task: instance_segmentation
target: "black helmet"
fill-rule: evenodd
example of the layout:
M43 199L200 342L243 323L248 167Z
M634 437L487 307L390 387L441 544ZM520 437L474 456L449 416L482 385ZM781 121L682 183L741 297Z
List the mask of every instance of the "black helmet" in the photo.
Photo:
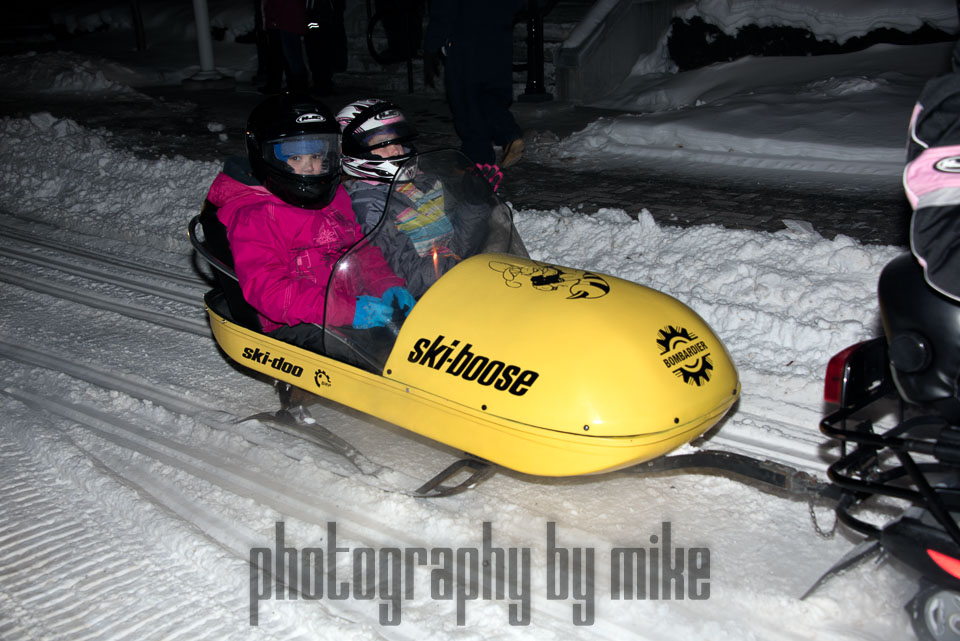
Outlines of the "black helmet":
M331 111L322 103L304 95L286 93L268 98L254 108L248 119L246 137L248 156L254 176L271 192L286 202L295 206L310 209L321 209L332 200L340 178L340 128ZM293 168L301 160L310 162L311 169Z

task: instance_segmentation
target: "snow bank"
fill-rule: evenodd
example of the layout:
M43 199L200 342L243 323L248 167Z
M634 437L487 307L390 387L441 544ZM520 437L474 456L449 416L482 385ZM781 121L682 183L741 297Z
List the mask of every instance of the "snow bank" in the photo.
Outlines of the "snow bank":
M89 131L70 119L58 119L48 113L37 113L26 119L5 119L0 122L0 147L6 151L0 157L0 210L22 213L65 229L107 238L155 242L169 251L187 252L185 225L201 208L206 191L219 169L218 163L192 161L180 157L151 160L139 158L123 147L123 141L114 141L108 131Z
M835 40L841 44L853 37L862 36L874 30L885 28L911 32L926 24L948 32L956 32L958 25L957 5L950 0L919 0L908 2L900 0L847 0L840 2L833 0L783 0L773 3L762 0L697 0L681 6L676 13L677 17L688 20L694 17L700 17L731 35L746 25L795 27L809 30L819 39Z

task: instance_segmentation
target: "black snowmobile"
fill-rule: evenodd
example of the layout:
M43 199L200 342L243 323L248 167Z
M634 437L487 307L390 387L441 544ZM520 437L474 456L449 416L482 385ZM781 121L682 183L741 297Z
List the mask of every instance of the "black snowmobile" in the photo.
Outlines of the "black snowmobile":
M829 479L842 490L836 510L839 521L867 538L829 572L828 576L879 553L887 553L919 572L919 590L907 606L919 639L960 640L960 529L956 520L960 511L960 397L957 386L960 369L960 304L934 291L925 283L922 268L911 254L904 254L885 266L879 281L879 298L885 336L856 344L835 355L827 365L824 400L840 407L820 422L823 433L840 440L841 456L828 470ZM875 524L865 513L883 503L903 510L886 524ZM891 421L889 408L896 409Z
M828 470L829 478L841 491L837 512L840 521L867 539L825 575L811 591L830 575L878 552L897 558L919 574L919 590L907 605L918 638L960 641L960 429L960 63L960 49L954 49L954 71L927 82L911 118L903 186L914 210L910 232L911 252L892 260L881 273L878 290L883 336L847 348L832 358L826 373L825 400L840 407L820 422L823 433L840 440L841 456ZM876 523L876 509L871 517L867 508L879 506L896 515L886 523Z

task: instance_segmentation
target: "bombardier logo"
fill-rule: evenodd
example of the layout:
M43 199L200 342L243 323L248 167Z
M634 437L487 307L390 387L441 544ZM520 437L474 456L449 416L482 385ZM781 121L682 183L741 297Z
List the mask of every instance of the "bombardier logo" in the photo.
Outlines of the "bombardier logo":
M713 369L707 344L703 341L698 339L697 335L682 327L667 326L659 331L657 341L664 365L672 370L677 377L682 378L683 382L699 387L710 380L710 373Z
M537 372L474 353L472 343L462 344L455 339L446 344L444 335L439 335L435 339L421 338L416 341L407 358L409 362L418 364L469 381L474 381L484 386L490 386L500 391L506 391L516 396L523 396L540 376Z
M315 372L314 376L314 380L317 387L331 387L332 383L329 375L322 369L318 368Z

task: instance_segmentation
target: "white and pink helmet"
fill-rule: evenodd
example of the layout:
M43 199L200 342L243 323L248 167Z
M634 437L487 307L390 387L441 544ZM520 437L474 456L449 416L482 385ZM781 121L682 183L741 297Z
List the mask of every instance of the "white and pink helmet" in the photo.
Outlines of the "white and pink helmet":
M341 153L343 174L363 179L387 182L392 181L401 165L417 153L411 143L418 135L416 129L409 123L396 105L379 99L360 99L346 106L339 111L336 117L342 132ZM383 158L374 154L372 150L396 144L403 147L403 153L389 158Z

